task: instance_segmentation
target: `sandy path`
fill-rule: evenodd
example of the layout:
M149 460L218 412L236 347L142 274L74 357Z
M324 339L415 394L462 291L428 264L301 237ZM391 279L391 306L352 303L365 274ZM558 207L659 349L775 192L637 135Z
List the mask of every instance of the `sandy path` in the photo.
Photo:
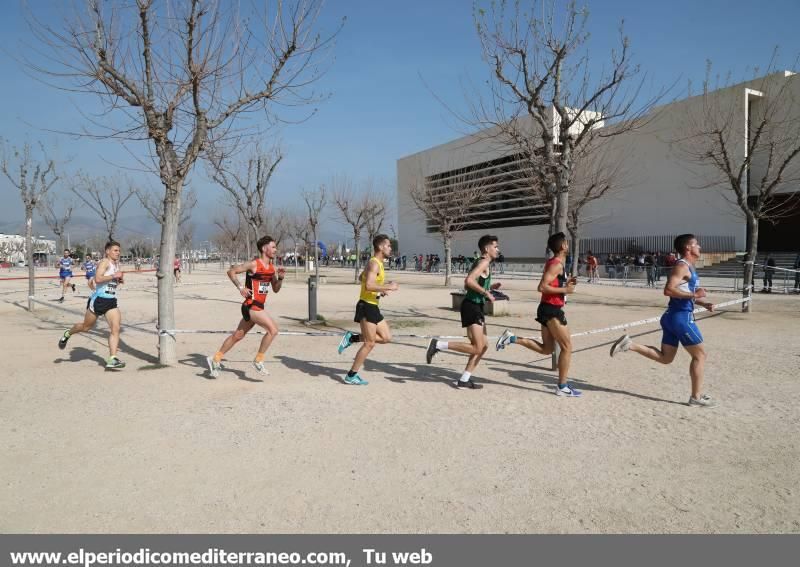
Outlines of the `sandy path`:
M44 306L33 317L18 306L24 282L0 282L0 338L7 354L0 382L0 510L0 531L13 532L800 532L800 453L796 434L800 429L800 297L759 296L754 314L728 313L699 322L709 351L706 389L722 403L714 411L688 408L688 356L683 352L666 368L631 354L610 360L605 346L576 353L571 375L586 394L580 400L554 397L549 362L518 346L490 353L474 375L486 388L466 392L450 387L466 359L446 353L426 366L423 340L398 337L394 346L377 347L362 376L371 381L367 388L342 385L341 378L354 353L336 354L337 338L278 337L271 350L270 376L262 378L248 365L258 340L250 337L231 353L228 371L215 381L205 377L203 357L215 350L224 335L188 335L178 338L179 365L154 371L155 338L127 328L123 335L126 371L106 374L99 364L106 351L104 322L96 335L74 337L64 353L55 347L61 330L77 316ZM401 281L402 291L386 299L383 308L396 333L459 334L460 326L438 277L389 274ZM665 300L658 291L582 285L566 311L573 332L659 315ZM238 320L238 295L217 270L197 271L177 289L178 326L193 329L231 329ZM348 282L349 271L331 270L328 284L321 286L320 311L333 327L351 327L357 288ZM120 298L125 322L152 331L156 300L148 276L132 276ZM507 326L534 335L535 283L517 279L506 284L513 299L511 316L490 319L490 335ZM269 300L269 308L284 330L304 330L306 286L289 276L284 290ZM599 345L617 337L614 333L575 340L577 349ZM68 298L64 307L81 313L86 299ZM654 331L641 338L656 345L661 335ZM55 293L53 285L45 282L42 294ZM658 328L652 325L635 330L646 333Z

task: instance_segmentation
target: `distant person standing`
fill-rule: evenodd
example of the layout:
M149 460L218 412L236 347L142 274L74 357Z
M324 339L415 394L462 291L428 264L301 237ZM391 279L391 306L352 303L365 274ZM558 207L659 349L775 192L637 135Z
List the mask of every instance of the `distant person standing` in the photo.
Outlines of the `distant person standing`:
M798 253L795 259L793 267L795 271L794 278L794 293L800 293L800 253Z
M649 252L644 259L644 263L646 271L647 287L655 287L655 259L653 253Z
M598 262L597 258L593 255L591 250L587 251L586 262L588 274L589 277L588 282L591 283L598 281Z
M771 254L768 254L765 260L763 268L764 269L763 286L762 292L771 293L773 284L773 278L775 270L776 264L774 259Z

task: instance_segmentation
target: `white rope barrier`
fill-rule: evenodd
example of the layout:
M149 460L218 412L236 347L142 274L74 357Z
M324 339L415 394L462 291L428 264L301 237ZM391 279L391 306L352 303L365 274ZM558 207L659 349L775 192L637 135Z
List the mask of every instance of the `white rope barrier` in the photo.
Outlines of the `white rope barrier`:
M592 335L617 330L626 330L631 327L639 326L660 321L661 316L659 316L623 324L622 324L571 334L572 338ZM720 303L714 305L714 309L751 301L750 297L745 298L741 298ZM700 313L708 310L705 308L702 307L694 309L693 313Z
M86 311L78 311L66 308L60 305L53 305L52 303L44 302L33 296L28 296L28 299L35 303L37 303L78 317L83 317ZM144 329L134 325L122 323L121 327L132 330L152 335L157 335L158 333L150 329Z
M572 338L587 336L618 330L625 330L632 327L658 322L662 317L659 316L627 323L570 334ZM340 337L344 332L318 331L280 331L278 335L288 336L331 337ZM160 330L158 334L173 336L179 334L231 334L231 331L221 330L195 330L173 329L171 330ZM404 338L431 339L465 339L464 335L450 336L414 334L393 334L393 337ZM746 297L724 302L714 305L715 310L720 308L751 301L751 297ZM701 307L695 309L692 313L699 313L708 310ZM265 331L257 330L258 334L265 334ZM486 339L496 339L496 336L491 336Z

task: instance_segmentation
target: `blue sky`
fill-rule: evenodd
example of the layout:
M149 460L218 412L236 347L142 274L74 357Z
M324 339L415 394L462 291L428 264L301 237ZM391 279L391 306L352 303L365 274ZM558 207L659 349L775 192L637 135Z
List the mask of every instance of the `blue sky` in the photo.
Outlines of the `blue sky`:
M404 2L330 0L324 9L323 28L332 29L342 16L348 17L335 46L335 60L320 86L334 94L307 123L286 127L280 136L286 157L273 180L270 199L277 207L293 205L300 187L314 188L336 174L346 174L356 180L371 176L394 191L397 159L459 136L463 126L456 123L430 91L456 107L463 106L462 85L466 79L478 85L487 78L472 20L472 3L468 0L408 0ZM647 75L647 88L651 93L678 81L672 96L681 96L688 80L701 81L709 58L717 69L744 76L747 68L766 65L776 44L781 47L783 66L790 66L800 51L795 27L800 19L800 1L768 0L757 6L750 2L712 0L630 1L588 1L591 57L599 64L607 60L608 51L616 44L619 21L623 19L636 61ZM4 0L3 18L0 22L0 55L2 126L0 135L14 145L41 140L57 160L71 159L61 168L67 172L82 169L105 176L136 162L130 154L146 155L145 142L130 142L127 150L112 141L79 140L50 133L47 129L79 130L86 122L75 107L92 108L91 96L63 92L43 85L26 74L12 56L34 41L25 22L22 4L14 0ZM205 180L200 167L193 181L201 200L192 218L202 235L219 205L222 193ZM16 192L4 178L0 180L0 223L22 221L22 208ZM36 12L46 11L59 0L29 0ZM129 173L138 182L160 187L154 175ZM138 207L131 207L131 214L140 214ZM330 231L340 231L331 224Z

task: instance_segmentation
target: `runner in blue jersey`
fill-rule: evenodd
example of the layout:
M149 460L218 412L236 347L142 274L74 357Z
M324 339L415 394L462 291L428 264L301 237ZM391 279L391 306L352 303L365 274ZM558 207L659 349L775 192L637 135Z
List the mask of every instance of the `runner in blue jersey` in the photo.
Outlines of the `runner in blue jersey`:
M58 343L60 349L64 350L71 335L91 330L95 324L99 316L104 315L108 323L110 332L108 341L109 345L109 356L106 360L106 369L120 369L125 367L125 363L120 360L117 356L121 323L121 314L117 304L116 294L118 285L124 283L124 273L119 270L120 244L114 241L109 241L105 247L105 257L98 263L94 279L96 286L87 303L87 308L83 321L74 325L71 329L65 331Z
M92 290L94 290L96 286L94 280L96 272L96 264L90 255L86 255L82 267L85 272L85 275L87 282L88 287Z
M75 291L75 285L70 282L71 278L73 277L72 268L74 262L69 249L65 249L63 253L63 257L59 260L57 264L59 268L59 277L62 289L62 293L59 302L64 302L64 296L68 287L71 286L74 293Z
M706 355L702 335L694 320L693 312L696 304L713 312L713 304L702 300L706 295L706 291L700 287L695 265L700 256L701 247L693 234L683 234L675 238L674 246L680 257L678 261L673 267L664 289L664 295L670 297L667 309L660 321L663 332L661 348L640 345L633 342L627 334L619 338L613 345L610 352L612 357L619 352L633 351L649 359L664 364L670 364L674 359L680 343L691 356L690 370L691 384L691 395L688 401L688 406L705 407L714 407L716 404L709 395L702 393Z

